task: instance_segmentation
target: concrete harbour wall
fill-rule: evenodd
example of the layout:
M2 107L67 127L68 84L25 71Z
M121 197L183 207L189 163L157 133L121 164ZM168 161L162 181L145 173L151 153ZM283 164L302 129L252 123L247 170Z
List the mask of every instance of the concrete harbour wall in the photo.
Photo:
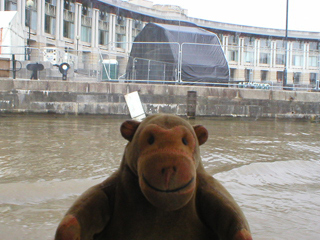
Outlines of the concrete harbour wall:
M186 115L187 111L187 91L197 91L197 97L196 116L219 116L248 117L261 118L265 117L278 118L314 118L319 119L320 115L320 93L314 92L280 91L250 89L195 86L159 85L148 84L92 82L81 82L30 80L0 80L0 112L19 113L46 113L69 114L111 114L130 115L123 95L135 91L139 91L140 97L144 108L147 114L158 113L172 113L180 115Z

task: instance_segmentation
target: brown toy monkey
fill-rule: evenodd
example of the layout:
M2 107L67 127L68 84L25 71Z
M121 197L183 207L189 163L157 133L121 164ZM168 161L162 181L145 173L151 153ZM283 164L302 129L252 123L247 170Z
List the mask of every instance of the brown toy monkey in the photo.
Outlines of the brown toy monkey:
M208 133L204 127L199 125L192 127L188 122L181 118L173 115L154 115L147 117L142 123L130 120L124 122L121 127L121 135L130 142L126 146L120 167L117 171L103 182L91 188L79 197L68 211L58 227L55 238L57 240L76 240L95 239L126 240L175 240L179 239L190 240L214 239L235 240L248 240L252 239L247 221L238 205L224 187L215 179L206 173L201 162L199 147L207 141Z

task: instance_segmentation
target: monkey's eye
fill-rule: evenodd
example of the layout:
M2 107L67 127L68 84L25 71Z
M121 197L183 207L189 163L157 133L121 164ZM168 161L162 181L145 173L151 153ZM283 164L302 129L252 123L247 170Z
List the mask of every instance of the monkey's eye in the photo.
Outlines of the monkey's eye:
M147 142L151 145L154 143L155 139L153 135L152 135L148 138Z
M184 137L182 138L182 142L184 145L188 145L188 142L186 138Z

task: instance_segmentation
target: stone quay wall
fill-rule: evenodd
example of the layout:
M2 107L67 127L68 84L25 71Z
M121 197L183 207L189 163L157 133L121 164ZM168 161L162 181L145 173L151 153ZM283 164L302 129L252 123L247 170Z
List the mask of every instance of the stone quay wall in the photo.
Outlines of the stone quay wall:
M320 92L286 91L215 87L150 84L122 83L94 82L80 82L32 80L5 80L3 78L0 82L0 112L4 113L45 113L68 114L107 114L130 115L125 100L124 95L134 91L138 91L146 114L161 113L170 113L180 115L187 115L187 97L188 91L196 91L197 98L196 109L196 116L233 117L276 118L314 118L319 119L320 113Z

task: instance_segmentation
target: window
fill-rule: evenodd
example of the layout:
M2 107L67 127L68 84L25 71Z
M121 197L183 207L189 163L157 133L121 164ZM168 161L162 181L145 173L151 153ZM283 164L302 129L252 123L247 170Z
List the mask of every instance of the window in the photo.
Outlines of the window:
M293 44L293 49L298 50L302 50L303 48L303 42L301 41L294 41Z
M285 49L285 41L281 40L276 40L276 46L277 50L281 50Z
M229 50L229 55L228 53L229 57L229 61L238 61L238 51L236 50Z
M301 73L299 72L295 72L293 76L293 83L295 84L299 84L300 82L301 77Z
M310 73L310 77L309 81L310 79L310 84L314 85L315 84L316 84L317 77L317 73Z
M116 27L116 43L117 41L116 47L119 48L125 49L126 33L126 20L123 16L119 15L121 16L117 16Z
M64 23L63 36L67 38L73 39L74 37L74 24L72 22L64 21Z
M65 0L64 3L64 9L72 12L75 12L75 0Z
M268 71L266 70L261 70L261 81L267 81L268 73Z
M301 55L293 55L293 57L292 62L293 66L302 66L303 60L303 56Z
M230 79L233 80L237 80L235 79L236 73L236 69L234 68L230 68Z
M285 54L276 54L276 64L279 65L284 65L285 63Z
M91 29L92 25L92 7L91 9L92 2L85 2L87 3L83 3L82 7L81 26L81 41L89 43L91 43L91 37L92 33Z
M263 48L269 48L271 46L271 42L270 39L260 39L260 47Z
M46 0L45 5L45 32L49 34L53 35L55 34L56 22L56 0Z
M249 46L253 47L254 45L254 41L255 41L253 37L245 37L244 40L244 46Z
M230 35L229 37L228 35L228 44L231 45L238 45L238 36L234 35Z
M308 62L309 67L317 67L318 65L318 57L316 56L310 56L309 59L309 64Z
M253 63L254 61L254 52L248 51L249 52L245 52L245 62L248 63Z
M270 62L270 54L268 53L262 53L264 52L260 53L260 63L263 64L269 64Z
M143 22L139 20L133 20L132 33L132 42L133 42L135 38L141 31L143 27Z
M29 8L29 7L26 6L25 11L26 20L25 21L25 25L29 27L34 30L37 30L37 1L35 0L33 2L33 6Z
M5 11L17 11L17 0L11 0L9 1L5 1Z
M252 80L252 76L253 72L252 69L245 69L245 81L251 81Z
M104 10L100 10L99 19L99 44L102 45L107 45L109 40L109 14Z
M63 25L64 23L63 32L63 36L67 38L74 39L74 21L75 9L75 5L74 0L66 0L68 1L64 1L64 14L63 16L64 20Z
M45 32L49 34L53 35L55 34L56 18L53 18L47 15L45 15Z
M283 82L284 78L284 72L282 71L277 71L277 81L278 83Z
M310 50L319 50L320 49L320 45L319 42L310 42L309 45Z

